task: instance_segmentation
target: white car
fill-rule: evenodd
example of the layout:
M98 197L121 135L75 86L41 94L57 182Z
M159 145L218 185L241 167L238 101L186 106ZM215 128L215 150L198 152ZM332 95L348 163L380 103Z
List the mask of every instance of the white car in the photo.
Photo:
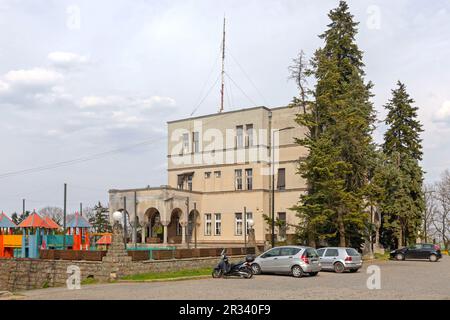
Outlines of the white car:
M256 257L251 266L254 274L267 273L281 273L290 274L295 277L299 278L306 274L312 276L316 276L321 269L321 265L318 254L314 248L301 246L283 246L273 248Z

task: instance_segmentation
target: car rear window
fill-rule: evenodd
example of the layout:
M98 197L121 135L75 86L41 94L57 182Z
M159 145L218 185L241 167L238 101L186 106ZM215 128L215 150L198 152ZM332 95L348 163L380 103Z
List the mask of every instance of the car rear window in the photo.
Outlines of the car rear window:
M346 253L350 256L359 256L359 254L356 250L352 248L348 248L347 250L346 248Z
M306 251L307 257L314 258L318 258L319 256L315 249L311 248L308 248Z

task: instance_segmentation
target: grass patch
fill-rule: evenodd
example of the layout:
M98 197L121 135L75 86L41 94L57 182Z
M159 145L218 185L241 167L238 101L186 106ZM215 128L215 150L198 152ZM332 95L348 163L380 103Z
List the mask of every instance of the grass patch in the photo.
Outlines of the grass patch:
M390 258L390 254L391 253L387 252L383 254L377 253L374 254L374 258L377 260L389 260Z
M176 278L196 276L200 276L211 275L212 271L212 268L202 268L200 269L186 270L167 272L153 273L139 274L128 276L123 277L122 280L130 280L139 281L150 280L165 279Z
M81 285L97 284L99 281L97 279L90 277L88 278L87 278L81 281Z

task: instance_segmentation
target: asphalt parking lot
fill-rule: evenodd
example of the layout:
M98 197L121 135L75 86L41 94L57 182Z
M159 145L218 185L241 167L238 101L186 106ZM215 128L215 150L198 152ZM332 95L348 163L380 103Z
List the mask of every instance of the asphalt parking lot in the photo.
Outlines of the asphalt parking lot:
M69 290L65 288L49 288L22 292L26 299L55 299L59 300L82 299L124 299L128 300L151 299L185 299L189 300L240 299L256 300L261 299L445 299L450 300L450 257L446 256L438 262L434 263L426 261L378 261L366 262L362 269L357 273L349 273L337 274L330 272L321 272L315 277L305 277L298 279L289 276L269 275L262 275L256 276L251 279L208 279L162 282L140 283L123 283L88 285L82 286L81 290ZM368 289L367 280L372 274L367 274L367 268L372 265L380 266L380 289Z

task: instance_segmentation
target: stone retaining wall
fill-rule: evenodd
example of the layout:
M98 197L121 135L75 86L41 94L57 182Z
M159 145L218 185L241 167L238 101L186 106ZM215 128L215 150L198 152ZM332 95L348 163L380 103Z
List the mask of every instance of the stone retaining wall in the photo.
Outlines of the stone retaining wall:
M146 273L172 271L210 267L216 266L219 257L207 257L205 258L197 258L185 259L131 262L111 262L51 260L29 259L0 259L0 291L4 290L14 292L47 287L60 286L65 286L69 275L67 271L68 266L73 265L80 267L82 280L89 278L93 278L101 282L109 281L112 278L119 278L128 275ZM235 256L230 259L236 261L242 258L242 256Z

